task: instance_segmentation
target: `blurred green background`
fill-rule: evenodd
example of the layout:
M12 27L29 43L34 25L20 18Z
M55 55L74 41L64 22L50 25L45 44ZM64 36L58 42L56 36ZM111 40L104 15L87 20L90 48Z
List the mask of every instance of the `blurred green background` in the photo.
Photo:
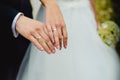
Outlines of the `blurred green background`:
M95 6L98 20L100 24L104 23L106 21L110 20L115 22L118 26L120 29L120 0L95 0L96 4ZM119 55L120 55L120 41L118 41L115 48Z
M120 0L96 0L96 6L95 4L96 8L96 9L98 16L97 14L99 22L101 23L107 20L111 20L115 21L120 27L120 6L119 8L120 4Z

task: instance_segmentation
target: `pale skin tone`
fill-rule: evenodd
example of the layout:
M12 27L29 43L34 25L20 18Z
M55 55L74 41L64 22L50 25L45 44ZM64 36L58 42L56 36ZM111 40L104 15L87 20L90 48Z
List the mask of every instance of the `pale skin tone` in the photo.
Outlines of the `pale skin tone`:
M41 1L44 5L46 9L46 21L44 25L42 22L41 22L27 17L23 15L21 15L17 21L16 25L16 29L18 33L19 33L24 37L32 42L38 49L42 51L46 51L48 54L53 53L55 53L55 47L59 49L63 48L62 47L63 44L65 49L67 46L67 39L68 37L66 28L64 20L60 10L55 0L41 0Z
M97 15L95 7L95 0L90 0L93 10L95 17L95 21L96 19L97 26L99 26L99 21L98 23Z
M46 10L46 20L45 24L44 24L39 21L34 20L29 18L22 15L18 20L16 26L16 30L23 36L32 42L39 50L44 51L45 51L50 54L51 53L55 53L55 47L59 49L63 48L62 47L62 44L66 49L67 45L68 36L65 23L61 12L56 2L56 0L41 0L42 4L45 6ZM91 3L94 11L95 13L95 6L94 8L95 1L93 0L91 0ZM95 17L96 19L96 16ZM96 20L97 22L97 19ZM53 30L54 29L56 30Z
M61 12L58 5L57 4L56 0L41 0L42 4L45 6L46 10L46 20L45 24L46 24L48 32L49 32L49 35L51 39L54 43L56 48L61 49L62 47L62 42L65 48L67 47L67 39L68 37L65 23ZM53 29L56 29L54 32Z

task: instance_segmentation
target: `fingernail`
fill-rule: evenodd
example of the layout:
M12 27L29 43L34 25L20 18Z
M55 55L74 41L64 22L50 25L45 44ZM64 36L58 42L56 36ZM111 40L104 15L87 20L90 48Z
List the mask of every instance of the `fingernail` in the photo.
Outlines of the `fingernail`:
M60 49L60 46L58 44L57 49Z
M67 45L63 46L66 48L67 48Z
M41 52L42 51L45 49L41 48Z
M49 49L48 51L49 55L51 52Z
M54 53L55 53L55 50L51 51Z

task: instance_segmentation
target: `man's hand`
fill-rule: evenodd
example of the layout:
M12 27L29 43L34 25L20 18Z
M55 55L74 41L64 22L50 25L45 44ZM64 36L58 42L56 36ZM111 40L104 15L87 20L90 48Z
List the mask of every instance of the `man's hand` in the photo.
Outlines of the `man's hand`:
M54 45L52 43L48 35L46 34L48 34L46 28L46 26L40 22L29 18L24 16L25 15L21 15L17 21L16 25L16 29L18 32L19 33L24 37L32 42L36 47L42 51L44 50L45 51L50 54L50 53L54 53L55 51Z

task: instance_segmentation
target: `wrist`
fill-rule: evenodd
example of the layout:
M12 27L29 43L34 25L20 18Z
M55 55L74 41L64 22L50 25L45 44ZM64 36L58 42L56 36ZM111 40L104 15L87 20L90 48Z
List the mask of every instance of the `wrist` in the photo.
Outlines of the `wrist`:
M57 4L56 0L41 0L41 3L46 7L57 5Z
M20 15L17 21L16 22L16 26L18 26L20 24L24 17L24 15Z
M15 38L17 38L19 34L16 29L16 26L18 18L22 15L25 15L23 13L19 12L15 17L12 23L12 31Z
M26 16L23 15L19 16L18 20L16 22L16 31L19 32L19 25L20 27L23 23L25 19L25 17Z

